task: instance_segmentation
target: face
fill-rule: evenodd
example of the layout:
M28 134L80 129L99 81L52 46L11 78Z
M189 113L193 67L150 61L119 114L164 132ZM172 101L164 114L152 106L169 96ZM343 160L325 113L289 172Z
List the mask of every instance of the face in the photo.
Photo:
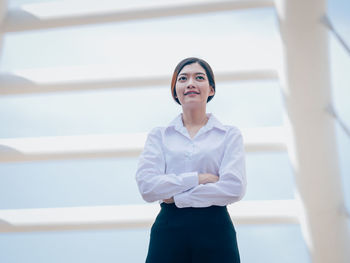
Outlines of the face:
M197 63L193 63L185 66L178 74L175 88L177 97L183 107L193 107L201 105L206 105L209 96L213 96L215 92L213 88L209 84L208 78L204 68Z

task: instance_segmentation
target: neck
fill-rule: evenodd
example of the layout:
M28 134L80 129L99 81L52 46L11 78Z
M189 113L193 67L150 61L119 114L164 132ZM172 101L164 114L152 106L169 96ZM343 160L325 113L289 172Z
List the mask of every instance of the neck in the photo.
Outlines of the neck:
M206 114L205 108L203 109L198 109L184 110L183 108L182 119L185 127L192 126L204 126L208 120L208 118Z

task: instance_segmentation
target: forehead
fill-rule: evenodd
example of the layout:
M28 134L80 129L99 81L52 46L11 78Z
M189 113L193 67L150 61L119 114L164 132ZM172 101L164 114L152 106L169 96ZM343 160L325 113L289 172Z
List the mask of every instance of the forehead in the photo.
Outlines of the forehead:
M197 63L194 63L187 65L183 67L181 71L180 70L179 75L182 74L192 74L201 73L206 74L206 73L205 69L199 64Z

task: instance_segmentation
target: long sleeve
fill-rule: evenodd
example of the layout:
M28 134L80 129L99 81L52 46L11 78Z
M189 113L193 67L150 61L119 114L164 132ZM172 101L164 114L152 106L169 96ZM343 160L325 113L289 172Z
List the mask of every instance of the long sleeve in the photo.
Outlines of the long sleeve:
M198 185L198 173L195 171L186 173L174 174L165 174L165 169L166 165L162 147L161 132L160 128L154 128L148 135L143 151L139 158L139 162L135 178L140 192L144 200L148 202L153 202L159 200L171 198L172 196L190 189Z
M238 201L243 198L246 190L245 159L243 141L241 133L237 130L231 130L228 135L226 147L219 171L219 181L215 183L201 184L185 192L174 195L174 200L177 207L181 208L186 207L205 207L213 205L223 206Z

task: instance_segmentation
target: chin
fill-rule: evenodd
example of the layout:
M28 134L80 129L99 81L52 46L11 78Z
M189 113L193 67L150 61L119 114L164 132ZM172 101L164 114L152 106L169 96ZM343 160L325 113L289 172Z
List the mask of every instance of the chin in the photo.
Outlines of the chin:
M183 108L188 109L193 109L202 108L204 106L205 108L206 103L201 102L197 101L198 102L192 101L194 102L187 102L183 104L182 105Z

